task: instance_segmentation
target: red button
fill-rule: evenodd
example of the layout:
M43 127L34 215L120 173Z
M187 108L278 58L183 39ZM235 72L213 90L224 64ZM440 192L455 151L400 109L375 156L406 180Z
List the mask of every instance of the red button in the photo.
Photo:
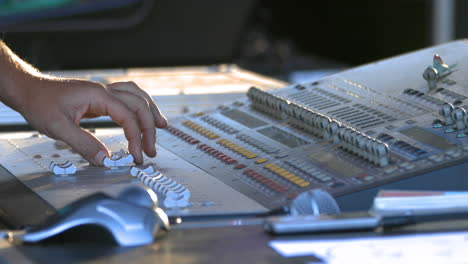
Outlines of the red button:
M213 149L207 145L206 145L204 146L203 146L202 150L205 150L203 151L208 152L208 150Z
M251 174L251 177L257 180L257 181L261 181L259 180L262 179L264 176L256 172L255 172Z
M255 171L251 169L247 169L249 170L246 170L242 173L245 174L249 176L251 176L253 172L254 174L255 172Z
M237 163L237 160L231 159L233 158L228 158L226 161L226 163L230 164L234 164Z
M215 150L215 149L211 147L208 147L205 149L207 153L208 152L210 154L214 154L212 153L217 152L217 150Z
M246 167L247 166L243 164L239 164L234 167L236 169L242 169Z
M273 188L275 188L277 185L275 181L270 179L270 181L271 182L267 183L268 187Z
M363 173L355 177L362 180L363 179L369 175L367 173Z
M252 176L253 178L261 182L265 177L264 176L260 174L255 172Z
M286 192L288 189L284 187L280 186L282 187L280 187L276 189L275 190L280 193Z
M262 178L262 183L269 186L272 182L272 180L268 178L264 178L263 180Z

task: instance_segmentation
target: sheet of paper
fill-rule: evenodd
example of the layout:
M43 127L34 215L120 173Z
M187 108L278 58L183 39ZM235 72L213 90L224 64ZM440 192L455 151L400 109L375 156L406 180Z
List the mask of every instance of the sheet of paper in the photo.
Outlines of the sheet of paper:
M285 257L292 257L312 255L322 259L324 263L331 264L367 263L380 264L412 264L416 263L433 264L464 264L468 263L468 232L422 234L414 235L375 237L321 240L292 240L288 241L274 240L270 242L270 246L280 254Z

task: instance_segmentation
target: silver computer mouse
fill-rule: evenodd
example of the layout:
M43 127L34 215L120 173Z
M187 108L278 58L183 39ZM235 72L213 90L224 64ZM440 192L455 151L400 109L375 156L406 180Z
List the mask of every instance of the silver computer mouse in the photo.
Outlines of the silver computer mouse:
M38 242L56 235L76 227L81 227L89 225L104 227L113 237L118 244L122 246L137 246L152 243L158 230L163 229L169 230L169 223L168 218L164 211L158 207L157 196L152 190L144 187L136 186L131 186L121 192L117 198L113 198L103 193L97 193L80 199L58 210L57 214L48 219L41 225L17 232L10 232L10 238L18 242Z

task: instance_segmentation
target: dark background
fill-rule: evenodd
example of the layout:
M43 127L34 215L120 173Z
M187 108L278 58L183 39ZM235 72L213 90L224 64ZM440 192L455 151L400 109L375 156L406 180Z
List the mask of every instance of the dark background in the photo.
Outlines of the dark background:
M17 53L41 70L51 70L97 68L110 68L160 66L203 65L222 63L235 63L247 69L277 77L283 77L294 71L308 69L339 68L350 67L425 47L431 45L431 16L432 0L355 0L316 1L244 0L154 0L143 12L139 3L121 8L78 15L51 18L47 16L0 25L4 41ZM458 0L457 7L457 24L463 24L464 17L458 14L468 5ZM457 38L468 34L468 28L458 27ZM126 25L126 18L136 14L141 18Z

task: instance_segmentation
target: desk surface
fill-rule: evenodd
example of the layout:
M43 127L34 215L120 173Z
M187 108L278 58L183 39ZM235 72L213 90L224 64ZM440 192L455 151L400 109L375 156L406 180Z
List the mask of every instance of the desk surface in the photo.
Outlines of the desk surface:
M313 256L284 258L268 246L268 242L274 239L288 240L316 238L321 239L334 239L364 237L377 237L399 234L409 234L418 232L433 232L463 230L468 230L468 221L447 221L443 222L428 223L396 228L383 232L376 232L341 233L314 235L304 235L277 237L265 233L261 225L253 225L184 229L176 228L159 238L151 245L133 248L120 248L98 237L94 238L88 237L65 242L57 240L43 244L12 246L5 243L0 247L0 254L3 258L4 263L96 263L176 263L180 264L188 263L305 263L317 260ZM82 236L87 236L87 233L81 233ZM446 263L452 263L448 259Z

